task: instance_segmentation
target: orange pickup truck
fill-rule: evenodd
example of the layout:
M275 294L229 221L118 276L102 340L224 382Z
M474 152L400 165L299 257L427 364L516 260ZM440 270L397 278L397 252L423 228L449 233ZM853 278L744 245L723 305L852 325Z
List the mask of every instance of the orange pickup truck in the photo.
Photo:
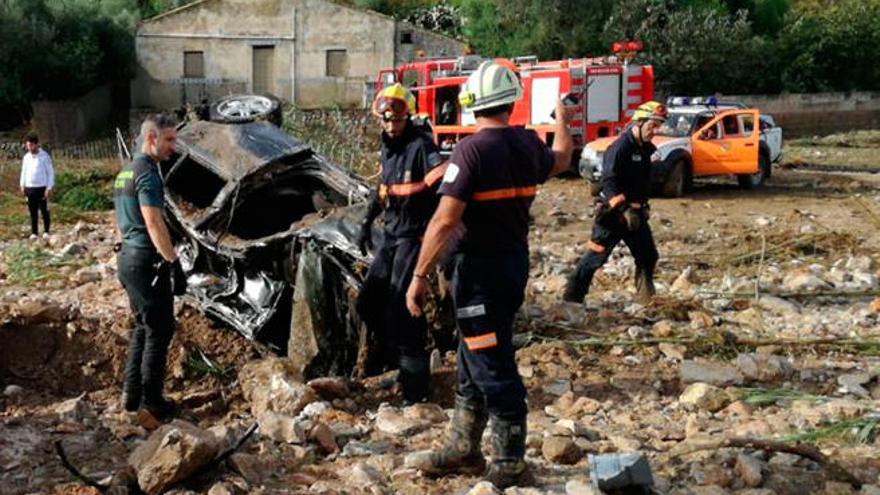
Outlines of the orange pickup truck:
M782 144L782 129L775 124L770 116L760 114L757 109L748 108L741 104L728 102L714 105L690 104L669 106L669 119L658 131L653 141L658 150L652 158L652 183L663 196L681 197L691 188L693 177L736 175L741 188L759 187L771 174L771 163L780 159ZM589 180L592 194L598 195L603 153L615 138L596 139L585 146L579 162L579 172Z

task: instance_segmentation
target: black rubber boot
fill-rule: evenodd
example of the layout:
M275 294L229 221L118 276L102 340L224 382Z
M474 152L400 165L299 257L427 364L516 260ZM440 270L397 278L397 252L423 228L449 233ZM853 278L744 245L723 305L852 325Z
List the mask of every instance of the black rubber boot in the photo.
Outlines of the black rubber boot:
M589 290L592 279L592 274L580 277L578 275L578 271L577 270L568 277L564 293L562 297L565 302L583 303L585 297Z
M481 437L486 426L488 417L483 406L456 396L455 410L450 425L449 435L444 446L438 450L430 450L418 452L408 455L405 460L405 466L412 469L417 469L428 475L435 476L440 476L453 473L468 474L479 474L485 470L485 459L481 452Z
M123 409L127 412L136 412L140 408L141 402L141 394L140 390L131 390L125 387L122 394L121 401Z
M639 302L646 304L650 302L656 292L653 280L653 269L644 269L637 266L636 271L635 283L636 287L636 296Z
M158 421L163 422L171 419L177 415L179 411L179 409L176 403L163 397L161 397L152 401L148 402L145 400L142 404L142 408L149 413Z
M524 460L527 428L525 418L518 420L505 420L493 417L492 426L492 433L493 457L484 478L502 490L512 486L525 486L531 484L533 481L527 465Z
M410 356L402 355L400 358L399 377L398 379L401 385L405 405L429 401L430 394L430 362L428 356Z

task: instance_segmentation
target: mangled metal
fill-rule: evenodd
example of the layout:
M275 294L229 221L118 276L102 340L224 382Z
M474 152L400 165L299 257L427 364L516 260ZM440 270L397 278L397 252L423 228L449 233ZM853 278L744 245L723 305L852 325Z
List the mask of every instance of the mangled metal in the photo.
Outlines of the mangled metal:
M166 188L167 215L189 284L186 300L228 324L250 339L259 339L284 354L300 322L308 328L332 335L337 327L356 333L357 323L352 304L335 296L358 293L361 276L357 272L361 256L352 240L368 189L360 180L269 123L259 122L231 125L194 120L179 128L176 154L161 166ZM333 352L333 359L322 359L316 350L314 370L350 371L355 362L344 352ZM295 318L293 308L295 299L308 303ZM358 339L346 337L345 341L352 344L356 354ZM320 291L332 288L333 293L321 298ZM314 321L327 328L314 329Z

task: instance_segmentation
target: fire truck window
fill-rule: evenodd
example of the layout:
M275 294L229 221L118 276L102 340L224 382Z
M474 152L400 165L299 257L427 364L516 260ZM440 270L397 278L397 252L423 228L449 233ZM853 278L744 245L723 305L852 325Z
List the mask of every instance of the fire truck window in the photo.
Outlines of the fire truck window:
M737 117L736 115L729 115L724 117L722 121L724 130L724 134L727 138L727 136L735 136L739 135L739 127Z
M435 94L436 98L436 105L435 112L437 125L457 125L458 112L458 100L457 96L459 91L459 86L450 86L446 87L438 88Z
M420 84L418 71L412 70L408 70L403 73L403 78L402 83L404 86L411 87L417 86Z
M747 137L751 136L754 129L754 120L752 115L740 115L740 121L741 127L743 131L742 133L743 137Z

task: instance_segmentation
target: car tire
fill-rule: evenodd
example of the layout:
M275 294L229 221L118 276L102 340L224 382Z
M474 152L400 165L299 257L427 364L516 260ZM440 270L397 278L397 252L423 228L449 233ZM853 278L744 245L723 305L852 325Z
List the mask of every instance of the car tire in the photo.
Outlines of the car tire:
M672 166L662 186L662 195L668 197L682 197L689 191L691 178L689 168L687 162L683 159L678 159Z
M770 168L771 166L769 158L764 153L760 153L759 156L758 171L752 174L740 174L736 176L740 187L744 189L753 189L761 186L770 175Z
M225 123L244 123L262 120L268 121L278 126L282 124L282 107L279 99L269 94L241 94L227 96L213 103L209 110L209 117L212 122Z
M588 182L589 188L589 192L592 197L596 197L600 195L601 189L601 185L597 182L590 181Z

